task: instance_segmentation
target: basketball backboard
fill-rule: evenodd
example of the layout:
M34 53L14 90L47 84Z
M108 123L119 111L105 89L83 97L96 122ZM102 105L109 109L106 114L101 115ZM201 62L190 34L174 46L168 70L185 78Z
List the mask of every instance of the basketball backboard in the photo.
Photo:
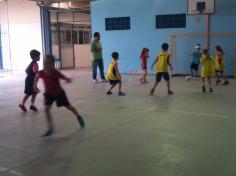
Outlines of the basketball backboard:
M216 13L215 12L215 0L188 0L188 14L191 15L210 14Z

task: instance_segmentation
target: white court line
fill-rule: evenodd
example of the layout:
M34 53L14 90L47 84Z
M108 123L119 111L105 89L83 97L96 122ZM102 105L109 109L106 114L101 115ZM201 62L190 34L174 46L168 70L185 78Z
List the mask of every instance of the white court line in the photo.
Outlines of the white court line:
M158 110L166 112L175 113L186 114L200 116L214 117L223 118L232 118L232 116L220 114L208 113L193 112L189 111L175 110L169 110L156 107L151 107L147 109L152 111L154 110Z
M3 171L5 173L0 173L0 175L4 174L3 175L7 173L10 173L11 175L18 176L27 176L24 174L13 170L7 169L9 168L1 167L0 165L0 171Z

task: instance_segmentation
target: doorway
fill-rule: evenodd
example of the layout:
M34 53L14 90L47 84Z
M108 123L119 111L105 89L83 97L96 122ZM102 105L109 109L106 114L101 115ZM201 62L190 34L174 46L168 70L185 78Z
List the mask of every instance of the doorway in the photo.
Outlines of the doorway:
M52 54L56 56L57 60L56 65L59 68L65 69L72 68L78 68L80 64L86 62L88 67L91 62L87 62L91 59L89 58L90 52L90 43L91 33L90 18L90 14L86 14L75 11L69 10L64 10L58 9L56 10L50 10L51 37L52 45ZM84 54L81 53L86 53Z

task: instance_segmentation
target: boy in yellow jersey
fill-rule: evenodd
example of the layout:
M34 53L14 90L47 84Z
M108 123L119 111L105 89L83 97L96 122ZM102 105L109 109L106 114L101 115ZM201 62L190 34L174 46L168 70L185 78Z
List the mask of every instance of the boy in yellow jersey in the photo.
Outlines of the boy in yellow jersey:
M203 55L200 60L202 66L201 69L202 86L202 90L204 94L206 92L205 81L206 77L208 79L209 89L210 92L214 92L213 91L211 84L211 77L215 76L214 75L214 65L215 65L213 57L212 58L209 54L209 50L208 49L204 49L203 51Z
M108 90L107 95L111 95L113 93L111 92L114 87L118 84L119 84L119 89L118 96L125 96L125 93L121 92L122 85L121 76L118 69L118 62L117 62L119 59L119 54L117 52L113 52L112 55L112 61L110 65L106 75L106 79L109 80L110 84L111 84L111 88Z
M220 48L222 47L218 45L214 48L216 49L215 64L215 68L216 80L217 78L216 82L217 86L221 81L220 78L223 78L224 80L223 86L224 85L228 85L229 83L229 82L225 75L224 74L225 65L224 62L224 52L222 48Z
M165 43L163 44L162 45L162 49L163 51L159 53L156 59L152 65L151 69L153 69L153 67L156 63L156 70L155 68L156 74L156 81L153 88L151 89L150 94L151 95L153 95L156 87L157 87L158 83L160 82L162 77L166 80L168 90L168 94L170 95L174 94L173 93L170 88L170 77L168 71L168 66L170 66L171 70L173 69L170 61L170 57L168 53L169 44Z

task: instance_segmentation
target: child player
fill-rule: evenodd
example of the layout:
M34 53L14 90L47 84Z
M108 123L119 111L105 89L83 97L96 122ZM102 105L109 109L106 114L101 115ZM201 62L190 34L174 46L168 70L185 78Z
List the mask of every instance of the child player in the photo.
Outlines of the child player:
M37 83L40 77L43 80L45 88L44 98L45 110L46 117L48 128L43 137L51 136L54 132L54 126L50 110L54 101L56 101L58 107L64 106L65 107L69 110L76 116L81 128L85 128L85 123L82 117L81 116L74 107L70 104L65 92L61 86L60 83L60 79L62 79L69 83L71 82L71 80L55 69L54 65L55 63L55 59L53 55L46 55L45 59L44 60L44 66L43 70L39 71L35 79L34 86L35 91L39 91L37 87Z
M40 59L40 52L34 49L30 51L30 56L32 60L31 62L25 70L27 75L25 81L25 89L24 91L25 95L22 101L19 105L19 109L20 107L22 111L26 112L27 111L27 107L26 109L25 104L29 97L31 96L31 101L30 110L37 111L37 109L35 105L34 105L37 93L37 92L34 91L33 87L35 76L38 71L38 65L37 63Z
M212 58L209 54L209 50L208 49L204 49L203 51L203 55L200 60L202 66L201 69L202 86L202 90L204 94L206 92L205 81L206 77L208 79L209 89L210 92L213 92L211 81L211 79L214 75L214 65L215 65L213 57Z
M166 43L163 44L162 45L162 52L159 53L156 59L152 65L151 69L153 69L153 67L156 63L156 70L155 68L156 76L156 81L153 88L150 91L150 95L153 95L155 90L157 86L161 80L162 76L165 80L167 85L168 93L170 95L174 94L173 93L170 88L170 77L168 71L168 66L170 66L171 70L173 69L170 61L170 57L168 53L168 52L169 45Z
M113 52L112 55L112 61L110 65L106 75L106 79L109 80L109 81L111 85L110 89L108 90L107 95L111 95L113 93L111 92L114 87L118 84L119 84L119 89L118 96L125 96L125 93L121 92L122 85L121 76L119 72L118 67L119 54L117 52Z

